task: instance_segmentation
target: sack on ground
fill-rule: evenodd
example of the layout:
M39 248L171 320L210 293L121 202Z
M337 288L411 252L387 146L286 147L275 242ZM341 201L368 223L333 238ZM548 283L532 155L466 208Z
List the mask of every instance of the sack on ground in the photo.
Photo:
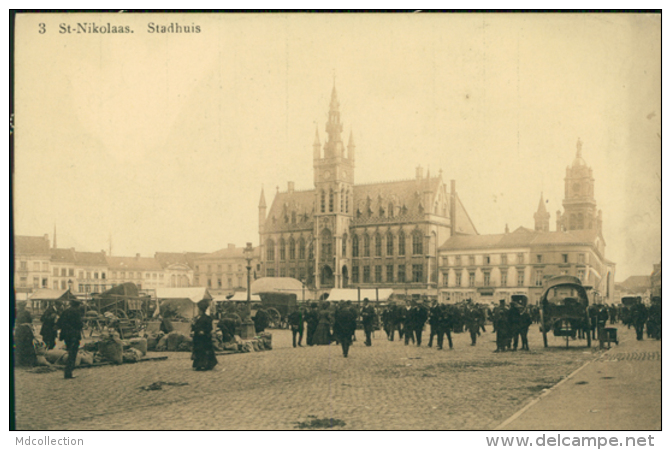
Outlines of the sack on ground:
M48 350L44 356L49 363L54 364L59 360L65 355L68 353L64 350L60 349L51 349L53 350Z
M132 363L137 362L141 360L143 355L141 351L135 348L131 347L126 351L123 352L123 356L122 356L124 364L125 363Z
M238 344L234 342L229 342L231 343L227 343L223 344L223 350L226 351L232 351L237 352L238 350L239 345Z
M80 351L79 350L78 355L81 359L81 364L84 365L93 365L94 360L93 355L92 353L85 351Z
M130 341L130 346L139 350L142 354L142 356L146 355L148 348L148 346L147 339L143 338L131 338Z
M156 347L156 351L161 352L167 351L168 345L168 335L165 335L160 338Z
M123 364L123 346L121 341L111 340L104 340L99 342L99 349L98 353L105 359L114 363L119 364Z
M44 355L37 355L35 365L38 366L51 366L51 364L49 363Z
M167 351L177 351L180 344L184 342L185 336L179 332L173 331L166 336L168 336L167 347Z

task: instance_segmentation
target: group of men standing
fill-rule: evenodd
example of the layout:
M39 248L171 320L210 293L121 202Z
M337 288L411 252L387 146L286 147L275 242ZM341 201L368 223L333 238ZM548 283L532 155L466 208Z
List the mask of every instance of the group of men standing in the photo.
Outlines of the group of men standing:
M503 352L509 350L516 351L521 339L521 349L529 351L528 340L528 332L529 328L532 323L532 318L527 308L516 302L511 302L510 305L506 305L504 300L500 300L500 304L492 310L492 321L496 335L496 348L495 352Z

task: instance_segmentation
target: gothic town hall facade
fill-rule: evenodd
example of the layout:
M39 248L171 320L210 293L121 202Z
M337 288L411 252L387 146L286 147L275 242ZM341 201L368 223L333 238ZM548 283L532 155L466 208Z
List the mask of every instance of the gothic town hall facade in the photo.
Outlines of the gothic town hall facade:
M338 96L334 85L326 125L326 142L322 145L317 130L313 146L314 189L297 191L291 181L286 191L277 193L269 210L262 190L259 206L260 261L262 276L295 278L304 282L307 287L323 292L332 288L393 288L395 294L423 294L438 287L438 248L453 234L478 234L456 193L454 180L448 188L442 178L442 170L436 177L417 167L414 179L355 185L356 148L351 132L346 146L343 141Z

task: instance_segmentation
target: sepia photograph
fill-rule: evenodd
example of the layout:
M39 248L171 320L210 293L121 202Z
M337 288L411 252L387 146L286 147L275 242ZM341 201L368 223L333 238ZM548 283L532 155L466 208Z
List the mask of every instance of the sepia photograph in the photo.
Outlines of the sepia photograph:
M12 36L10 263L10 428L14 445L89 445L87 431L256 430L415 430L476 431L474 448L508 445L502 439L538 432L515 446L585 446L583 430L612 446L662 446L661 281L662 235L662 12L592 13L283 12L173 13L119 11L115 13L14 13Z

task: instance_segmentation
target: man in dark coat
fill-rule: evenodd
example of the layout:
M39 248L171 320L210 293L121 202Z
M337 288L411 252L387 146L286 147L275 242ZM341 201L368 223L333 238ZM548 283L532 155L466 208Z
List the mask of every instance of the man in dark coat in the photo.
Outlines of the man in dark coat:
M366 346L372 346L371 334L372 336L374 321L375 323L376 313L374 307L370 304L368 298L364 298L363 307L361 313L362 322L366 338L365 343Z
M301 343L303 338L304 328L304 309L302 305L298 309L289 314L288 319L288 323L291 329L292 333L292 341L293 347L302 347ZM298 334L298 342L296 338Z
M496 333L496 343L497 347L495 352L502 352L506 350L506 348L510 346L510 328L508 322L508 312L505 304L505 300L500 300L500 304L493 310L493 323Z
M451 334L454 325L456 306L452 305L441 305L440 319L438 323L438 336L437 340L438 350L442 350L443 348L444 337L447 336L449 348L453 350L453 344Z
M416 304L413 309L413 331L415 335L417 346L421 346L423 329L425 325L428 318L429 312L428 307L424 304Z
M57 326L60 330L60 340L65 342L68 354L67 360L64 373L64 378L69 379L76 378L73 374L81 338L83 326L80 304L79 300L72 300L69 307L61 315L57 322Z
M308 346L314 345L314 334L319 322L319 313L317 303L311 303L309 311L305 315L305 319L307 323L307 333L306 342Z
M648 312L646 307L639 298L636 304L632 306L630 314L632 324L634 325L636 332L637 340L643 340L643 336L644 328L646 322L648 318Z
M413 310L416 302L407 301L405 308L399 310L402 315L403 323L403 329L404 339L405 345L409 345L409 341L412 340L414 345L415 341L414 332L413 332L415 324L415 318L413 312Z
M269 326L270 322L270 317L263 307L260 307L257 312L253 319L255 327L255 332L258 334L264 332L267 327Z
M433 341L435 335L436 337L438 333L439 324L441 317L441 307L438 303L437 300L433 300L432 305L429 311L430 338L427 346L431 349Z
M396 331L398 331L399 339L403 339L403 331L402 327L404 319L404 313L405 309L401 306L392 304L389 307L390 315L389 319L390 323L391 331L390 341L394 341L394 336Z
M515 302L512 302L510 307L508 310L508 321L509 331L512 341L512 350L516 352L518 347L521 329L521 305Z
M50 304L42 315L41 320L42 324L40 329L40 333L47 348L47 350L52 350L55 346L57 334L57 329L56 325L57 315L56 308Z
M465 315L465 325L470 334L471 340L471 346L475 346L477 342L477 339L481 325L480 316L480 309L476 305L470 304L467 307Z
M333 328L334 335L342 347L343 355L346 359L348 357L348 353L352 340L352 336L356 329L356 324L357 314L354 309L345 303L341 302L336 309Z

